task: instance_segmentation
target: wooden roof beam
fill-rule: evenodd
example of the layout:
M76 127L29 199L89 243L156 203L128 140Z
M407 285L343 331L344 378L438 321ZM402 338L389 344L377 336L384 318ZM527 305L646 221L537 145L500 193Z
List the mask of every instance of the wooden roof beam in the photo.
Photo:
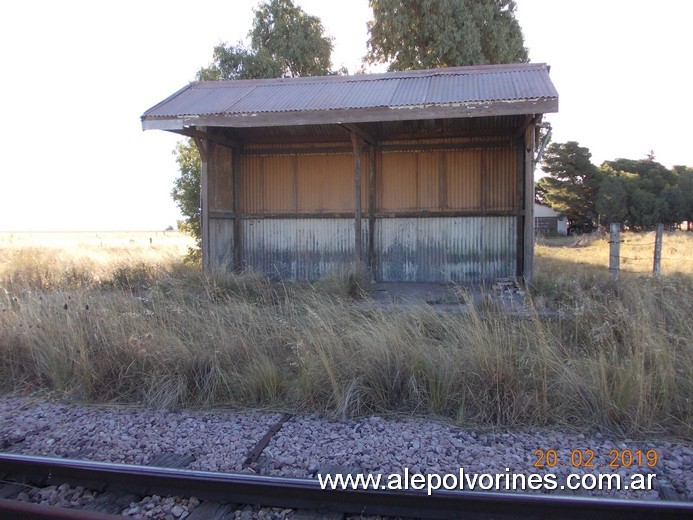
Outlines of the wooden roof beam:
M375 145L377 140L367 132L361 128L357 125L352 123L344 123L340 125L347 129L351 133L356 135L371 145Z
M196 140L208 140L229 148L237 149L241 144L226 138L225 136L207 131L201 131L195 128L185 128L178 130L169 130L169 131L192 138Z

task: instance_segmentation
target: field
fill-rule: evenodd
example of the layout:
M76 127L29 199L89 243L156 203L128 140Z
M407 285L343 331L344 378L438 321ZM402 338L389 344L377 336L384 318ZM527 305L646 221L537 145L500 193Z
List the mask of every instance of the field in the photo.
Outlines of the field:
M271 281L256 273L204 275L182 260L192 240L173 232L134 233L0 234L0 383L4 392L39 393L76 401L124 403L155 407L250 407L319 412L336 417L376 413L403 413L437 417L478 428L551 426L608 431L625 436L656 435L690 438L693 431L693 234L680 232L665 234L661 278L651 277L653 234L623 234L624 271L618 284L609 280L607 239L542 239L537 247L537 272L526 313L507 315L490 299L464 313L439 312L427 304L394 310L360 305L355 300L368 298L368 286L356 272L346 270L312 285ZM548 317L534 309L552 309Z

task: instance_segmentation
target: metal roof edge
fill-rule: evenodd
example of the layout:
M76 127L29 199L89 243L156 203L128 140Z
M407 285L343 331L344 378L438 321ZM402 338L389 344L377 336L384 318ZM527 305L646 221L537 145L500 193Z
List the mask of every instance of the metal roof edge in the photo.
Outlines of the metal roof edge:
M238 128L251 127L296 126L310 124L331 124L430 119L463 118L508 115L548 113L558 112L558 97L506 101L453 103L436 105L427 104L397 107L383 107L360 109L339 109L304 111L270 112L235 114L217 114L194 116L154 117L142 120L143 129L177 130L193 126L209 126Z
M141 117L141 119L143 122L148 113L152 111L165 104L183 92L189 89L193 86L194 82L189 83L161 101L151 107L145 111Z
M509 72L527 70L545 70L549 72L549 66L545 63L523 63L446 67L430 69L417 69L413 70L368 74L310 76L279 78L245 79L209 81L193 81L189 86L195 88L233 87L247 87L251 85L269 85L317 83L330 82L354 82L417 78L448 75L459 75L476 73L483 74L488 73Z

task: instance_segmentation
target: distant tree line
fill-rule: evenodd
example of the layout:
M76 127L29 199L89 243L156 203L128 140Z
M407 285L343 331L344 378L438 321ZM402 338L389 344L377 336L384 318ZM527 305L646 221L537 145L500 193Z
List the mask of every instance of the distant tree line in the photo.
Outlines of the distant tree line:
M597 224L607 225L616 222L634 230L647 230L660 223L672 228L687 220L689 230L693 215L693 169L686 166L675 166L670 169L656 161L653 152L643 159L618 159L604 162L598 167L591 162L591 152L574 141L563 143L552 143L544 154L542 168L547 175L536 183L536 201L545 204L564 214L575 228L590 229Z

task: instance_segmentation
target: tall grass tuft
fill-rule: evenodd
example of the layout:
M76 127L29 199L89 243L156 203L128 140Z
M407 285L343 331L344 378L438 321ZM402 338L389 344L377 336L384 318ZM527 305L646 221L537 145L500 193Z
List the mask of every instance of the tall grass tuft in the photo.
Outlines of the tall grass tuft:
M461 424L480 427L564 426L605 429L627 435L657 433L690 437L693 420L692 276L672 274L658 279L633 276L613 284L604 270L572 264L548 251L538 257L537 275L527 311L513 316L488 306L457 313L443 313L426 304L389 309L368 304L363 274L349 270L312 285L272 281L258 272L204 274L181 262L89 264L56 263L39 251L23 252L0 264L0 383L5 391L50 390L70 399L98 402L134 403L152 407L266 406L323 413L336 417L376 413L404 413L443 417ZM538 311L549 306L556 314L546 318Z

